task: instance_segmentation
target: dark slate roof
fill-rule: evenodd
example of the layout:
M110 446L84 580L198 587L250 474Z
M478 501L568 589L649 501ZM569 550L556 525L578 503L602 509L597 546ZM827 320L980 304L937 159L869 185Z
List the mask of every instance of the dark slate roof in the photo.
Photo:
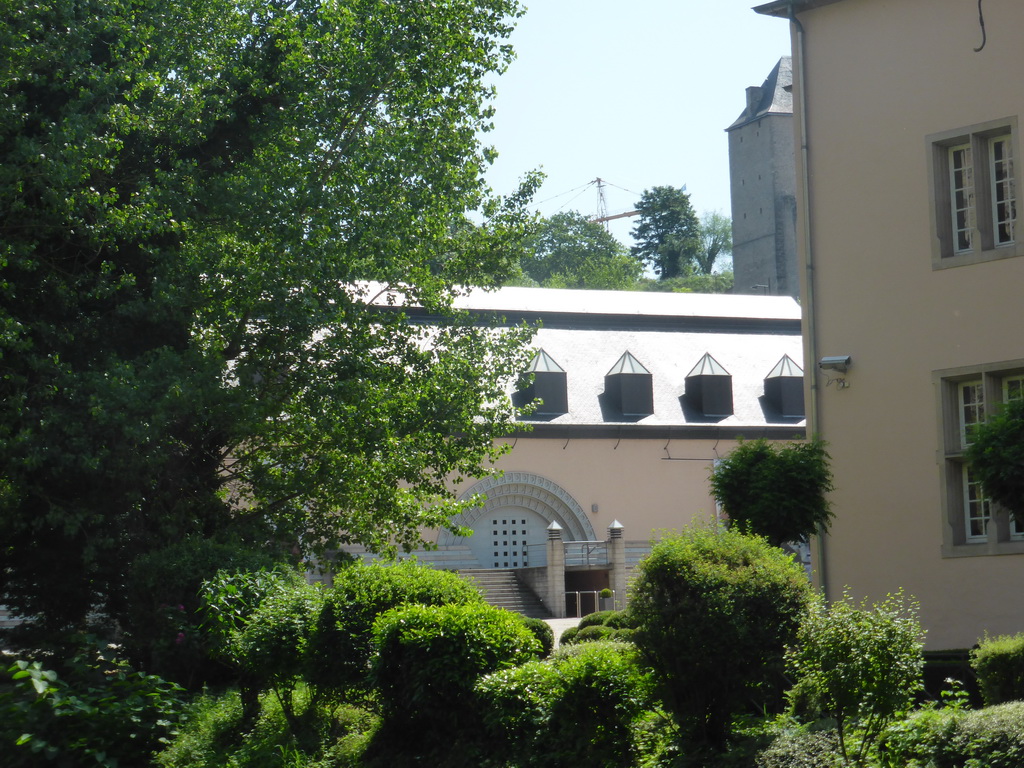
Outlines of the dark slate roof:
M764 381L787 357L798 365L802 358L799 305L789 297L566 290L535 288L508 288L493 292L474 292L457 303L466 310L542 323L532 343L567 373L568 413L551 417L533 416L537 437L563 426L573 433L613 434L618 427L642 428L683 437L688 433L707 435L733 433L755 438L778 426L802 431L804 420L782 417L764 399ZM605 376L628 354L653 376L654 413L646 416L625 416L604 396ZM708 357L732 376L734 413L725 417L706 417L684 397L686 377Z
M793 109L792 84L793 86L792 60L790 56L783 56L777 63L762 85L754 94L760 96L751 105L748 92L748 104L739 117L726 130L731 131L768 115L793 115Z

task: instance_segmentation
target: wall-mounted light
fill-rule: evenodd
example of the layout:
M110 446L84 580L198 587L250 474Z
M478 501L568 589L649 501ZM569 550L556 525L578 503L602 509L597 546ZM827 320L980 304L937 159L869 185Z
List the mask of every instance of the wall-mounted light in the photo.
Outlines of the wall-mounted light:
M850 355L843 356L823 356L819 362L819 368L823 370L834 370L842 372L846 372L851 364L852 360Z

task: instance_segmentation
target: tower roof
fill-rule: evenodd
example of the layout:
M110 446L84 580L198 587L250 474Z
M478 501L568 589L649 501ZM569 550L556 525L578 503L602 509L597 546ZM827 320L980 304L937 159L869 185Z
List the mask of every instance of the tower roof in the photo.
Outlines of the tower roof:
M769 115L793 115L792 84L793 86L792 60L790 56L782 56L762 85L758 87L754 86L747 89L747 106L735 122L725 130L730 131Z

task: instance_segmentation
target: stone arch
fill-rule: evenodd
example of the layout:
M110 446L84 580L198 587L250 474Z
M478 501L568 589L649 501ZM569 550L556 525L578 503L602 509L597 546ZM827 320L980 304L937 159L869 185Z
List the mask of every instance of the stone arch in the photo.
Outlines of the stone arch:
M566 541L596 541L596 535L592 525L579 504L569 493L551 480L534 474L522 472L507 472L501 477L489 477L475 484L459 497L464 500L476 494L486 495L486 503L453 518L453 523L475 529L483 518L509 508L524 508L532 511L544 519L547 523L556 522L562 527L562 538ZM439 546L453 546L463 540L446 529L442 531L437 542Z

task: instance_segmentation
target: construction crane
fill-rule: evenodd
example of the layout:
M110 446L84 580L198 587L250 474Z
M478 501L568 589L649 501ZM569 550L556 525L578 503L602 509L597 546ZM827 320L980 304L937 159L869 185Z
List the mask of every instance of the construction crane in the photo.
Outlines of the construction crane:
M608 228L608 222L617 219L638 215L639 211L635 210L609 215L607 208L607 202L605 194L605 187L608 182L605 181L598 176L591 184L596 185L598 197L597 210L597 215L590 220L595 223L604 223L606 231Z

